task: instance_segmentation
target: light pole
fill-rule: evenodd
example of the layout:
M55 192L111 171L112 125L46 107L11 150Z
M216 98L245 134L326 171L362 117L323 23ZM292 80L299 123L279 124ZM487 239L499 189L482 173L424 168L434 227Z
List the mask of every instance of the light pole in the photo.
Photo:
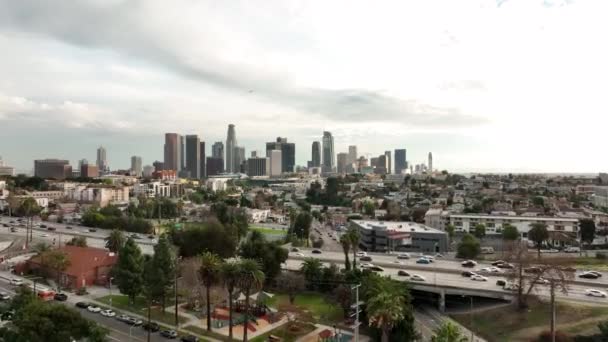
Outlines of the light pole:
M110 308L112 308L112 301L113 297L112 294L112 283L113 277L110 277L109 280L109 290L110 294L109 303Z
M356 311L355 316L355 342L359 342L359 324L360 326L359 317L359 289L361 285L357 284L350 289L355 290L355 301L356 299L355 308Z
M175 320L176 332L178 329L179 324L178 315L178 271L179 261L181 260L181 256L177 256L176 259L174 274L175 274L174 282L175 294Z

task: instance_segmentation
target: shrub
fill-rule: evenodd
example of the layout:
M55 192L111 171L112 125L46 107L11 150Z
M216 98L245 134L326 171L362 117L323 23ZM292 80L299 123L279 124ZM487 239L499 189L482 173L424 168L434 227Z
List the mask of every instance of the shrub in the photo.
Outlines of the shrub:
M607 258L607 256L605 252L596 252L596 253L595 257L600 260L606 260Z
M555 336L555 341L558 342L573 342L574 340L571 336L564 332L557 330ZM552 340L550 331L543 331L539 336L537 340L537 342L551 342Z

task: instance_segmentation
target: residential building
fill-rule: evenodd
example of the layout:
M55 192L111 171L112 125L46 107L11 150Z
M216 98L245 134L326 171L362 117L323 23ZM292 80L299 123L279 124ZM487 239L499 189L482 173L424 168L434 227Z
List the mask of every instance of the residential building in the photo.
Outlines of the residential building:
M0 176L14 176L15 174L15 169L12 167L4 164L4 163L1 156L0 159Z
M100 207L104 207L110 204L127 204L129 201L129 187L127 186L89 185L78 185L73 188L69 189L65 192L67 198L76 201L96 204Z
M181 146L182 140L180 135L175 133L165 133L164 156L164 163L163 168L166 170L172 170L177 172L181 171L182 158L181 154L182 150Z
M209 177L213 176L218 175L224 172L224 162L223 158L210 157L206 157L206 176Z
M152 178L154 179L167 180L173 180L177 179L177 172L174 170L159 170L161 171L156 171L152 174Z
M171 186L168 184L166 184L162 181L152 181L152 182L136 184L133 188L134 195L137 197L143 196L148 198L165 197L171 197Z
M340 174L344 174L347 172L347 168L349 156L347 153L338 153L337 156L337 172Z
M132 156L131 159L131 173L137 177L141 177L142 175L143 170L142 165L142 158L139 156Z
M411 222L389 222L365 220L350 220L350 226L358 230L361 234L360 245L361 249L372 252L383 252L394 251L428 253L442 253L447 251L448 247L448 235L443 231L432 228L422 224Z
M96 163L98 170L104 173L109 171L109 167L107 161L106 149L102 146L100 146L97 150L97 156Z
M402 174L406 172L407 168L406 149L395 149L394 151L394 155L395 173L398 174Z
M335 167L334 143L334 140L331 132L326 131L323 133L322 144L322 158L323 162L322 165L324 172L333 172Z
M185 143L186 143L186 169L189 173L190 178L201 179L201 165L200 154L201 143L199 137L196 135L186 135Z
M153 173L155 169L153 166L147 165L143 167L143 177L146 178L151 178Z
M269 154L270 163L269 172L269 176L280 176L282 171L282 152L279 150L272 150Z
M228 127L227 137L226 144L226 149L225 153L226 155L225 162L226 166L225 168L227 173L234 173L238 172L239 167L241 163L237 163L235 154L235 150L237 146L237 142L235 130L235 126L231 123Z
M385 154L386 164L386 172L387 174L391 174L392 172L392 164L391 151L385 151L384 156Z
M608 187L604 186L596 186L592 198L593 203L595 207L600 208L608 208Z
M69 160L49 159L45 159L41 160L34 160L34 173L36 177L45 178L63 179L71 177L72 172L72 168L69 164Z
M321 165L321 146L319 142L315 140L312 144L312 148L311 165L313 167L320 167Z
M295 143L288 143L287 138L277 137L276 142L270 142L266 143L266 156L269 157L270 151L277 150L281 150L282 162L282 173L295 172Z
M206 184L207 189L208 189L214 192L219 191L223 191L227 190L228 185L228 181L232 179L233 178L223 177L211 177L207 179Z
M92 178L99 177L99 171L96 165L83 164L80 169L80 176L86 178Z
M248 158L247 163L248 170L247 171L247 175L251 177L260 176L266 176L270 174L270 165L269 158L263 157L257 157L253 158Z
M351 164L356 162L357 160L357 146L354 145L350 145L348 148L348 163Z

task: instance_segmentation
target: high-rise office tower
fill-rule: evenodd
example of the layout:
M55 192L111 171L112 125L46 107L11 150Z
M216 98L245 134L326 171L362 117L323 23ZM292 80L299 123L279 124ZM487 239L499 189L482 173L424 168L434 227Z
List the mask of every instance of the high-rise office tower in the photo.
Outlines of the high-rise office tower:
M108 167L106 152L106 149L102 146L100 146L97 150L97 155L96 164L100 172L103 172L107 171Z
M164 170L172 170L178 172L181 168L181 162L182 158L181 153L181 135L174 133L165 133L164 156Z
M277 137L276 142L270 142L266 143L266 156L269 157L270 151L277 150L281 150L282 154L282 172L294 172L295 166L295 143L288 143L287 138Z
M143 172L142 159L140 156L132 156L131 159L131 173L137 177L141 177Z
M386 169L387 167L386 173L388 174L392 173L392 164L391 151L385 151L386 163Z
M431 174L433 171L433 161L432 152L429 152L428 155L428 169Z
M199 145L199 167L200 177L198 178L203 178L207 177L206 168L206 157L205 142L201 141Z
M63 179L68 178L72 176L72 168L68 160L50 159L45 159L41 160L34 160L34 174L36 177L45 178Z
M348 163L355 163L357 160L357 146L353 145L350 145L348 148Z
M146 178L151 178L153 173L154 173L154 167L150 165L147 165L143 167L143 177Z
M282 154L281 150L273 150L269 152L270 164L270 170L269 175L272 176L277 176L281 175L282 169Z
M349 156L349 154L345 153L338 153L337 156L337 172L341 174L345 174L347 172L347 168Z
M83 165L89 164L88 160L85 158L78 161L78 169L80 172L80 169L82 166Z
M315 140L312 144L312 155L311 159L312 167L320 167L321 165L321 147L320 142L316 141Z
M229 124L228 128L225 153L226 155L225 161L226 167L225 166L226 172L231 173L238 172L238 167L236 162L235 149L237 146L237 142L234 124Z
M245 147L237 146L234 148L235 160L235 173L239 173L240 172L245 173L245 171L243 167L244 162L246 162L245 151Z
M180 158L181 156L180 165L180 171L182 170L186 170L186 161L187 157L186 150L185 137L180 135Z
M99 177L99 171L97 166L95 165L83 164L80 169L80 176L86 178L92 178Z
M215 142L212 146L212 153L211 157L216 158L224 159L224 143L222 142Z
M185 135L186 155L186 165L185 170L188 171L190 178L201 179L201 171L200 148L200 140L198 135Z
M223 158L206 157L206 177L208 177L218 175L224 172L224 162Z
M259 157L252 157L247 160L247 169L248 167L247 175L251 177L256 176L264 176L268 175L270 166L269 162L269 158Z
M376 158L376 165L374 171L374 173L379 174L386 174L387 172L387 156L383 154L382 154Z
M395 149L394 151L394 155L395 173L398 174L404 174L407 169L406 153L406 149Z
M322 156L323 164L322 164L324 172L330 172L334 171L335 164L334 145L334 140L331 132L326 131L323 133L322 144Z

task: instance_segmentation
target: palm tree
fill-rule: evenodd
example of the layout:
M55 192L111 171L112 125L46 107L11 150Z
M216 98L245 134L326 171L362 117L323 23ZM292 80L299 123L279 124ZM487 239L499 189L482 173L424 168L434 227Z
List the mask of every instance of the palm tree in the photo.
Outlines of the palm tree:
M206 287L206 300L207 322L207 330L211 332L211 316L210 293L211 286L216 285L219 281L220 269L221 261L220 257L216 254L210 252L206 252L201 255L201 266L199 271L203 285Z
M26 234L26 249L30 243L33 239L32 232L33 217L39 213L43 210L41 209L34 198L28 197L22 201L20 205L19 210L23 216L27 217ZM29 239L28 236L28 231L29 233Z
M105 242L105 247L112 252L117 253L118 253L123 246L126 240L123 232L117 229L115 229L105 238L106 244Z
M226 289L228 293L229 322L229 340L233 340L233 312L232 308L233 300L233 295L234 291L238 284L240 279L240 264L237 262L231 261L233 262L226 262L221 265L220 271L223 284Z
M431 340L433 342L465 342L469 340L462 335L460 329L454 324L448 321L443 324L436 330L434 335Z
M342 235L340 238L340 243L342 246L345 258L345 270L348 271L350 270L349 251L350 251L350 243L349 239L347 235Z
M323 266L322 262L318 259L310 257L312 258L306 258L302 264L300 269L309 285L314 286L314 282L318 281L321 278Z
M248 331L247 326L249 322L249 297L252 290L262 289L265 278L265 274L261 271L259 263L255 260L251 259L243 259L240 264L240 277L239 281L240 287L244 291L245 297L245 325L243 331L243 341L247 342L247 333Z
M369 299L367 305L367 310L370 324L382 330L382 342L388 342L390 332L396 324L405 319L405 298L397 293L393 293L392 291L384 291Z
M39 255L50 250L50 246L47 243L43 242L38 242L34 247L34 251Z
M45 253L47 260L46 262L48 266L56 272L58 290L61 286L61 273L69 267L71 263L66 253L62 251L58 250L53 250Z
M349 228L346 234L347 235L350 242L350 245L353 252L353 270L357 269L356 268L356 254L358 250L360 239L361 237L359 232L357 228L353 227Z

